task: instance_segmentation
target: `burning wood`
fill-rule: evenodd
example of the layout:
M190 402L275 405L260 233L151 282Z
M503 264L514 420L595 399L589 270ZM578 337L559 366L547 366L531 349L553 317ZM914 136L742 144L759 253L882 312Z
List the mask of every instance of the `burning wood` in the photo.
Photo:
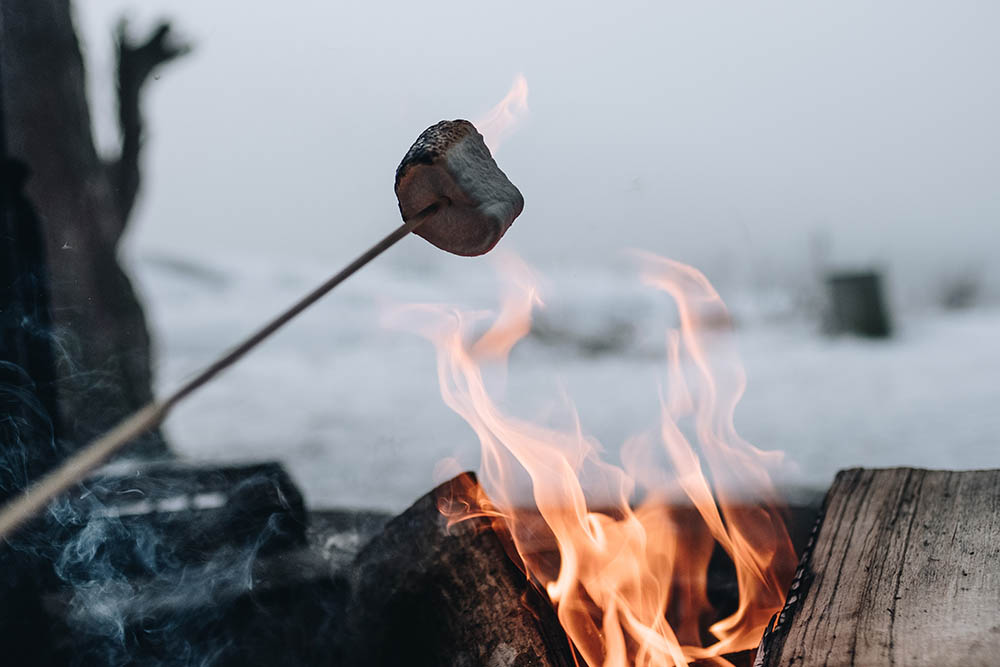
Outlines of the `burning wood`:
M529 575L544 587L564 628L587 665L679 666L699 659L725 664L723 657L756 647L771 615L783 605L785 589L794 569L795 557L767 468L778 456L754 448L736 434L732 416L745 385L741 364L726 330L729 321L725 306L706 278L692 267L652 256L644 256L644 282L673 296L680 316L680 328L668 335L669 370L659 432L637 436L623 446L621 466L603 460L599 443L584 435L575 414L573 428L560 430L507 415L484 381L489 365L503 372L510 350L530 329L531 313L538 300L532 271L517 262L507 267L512 289L492 327L479 337L472 336L480 318L448 307L413 306L397 315L398 322L417 321L416 329L437 347L440 388L444 402L470 424L482 443L481 476L492 514L501 518ZM702 635L702 620L715 614L706 592L708 568L716 544L734 564L740 601L732 613L710 625L708 637ZM693 507L696 520L679 516L678 505ZM484 507L487 501L469 502L470 507ZM692 442L685 434L692 430L698 438Z
M853 469L839 473L826 498L824 510L791 587L787 603L762 643L757 663L760 667L828 665L994 665L1000 652L1000 583L997 538L1000 515L1000 471L949 472L901 468L884 470Z
M354 589L348 615L348 636L343 664L464 666L469 665L536 665L540 667L574 666L571 647L550 604L510 559L489 518L479 517L451 525L439 509L478 494L476 479L467 473L439 486L397 517L358 555L353 569Z

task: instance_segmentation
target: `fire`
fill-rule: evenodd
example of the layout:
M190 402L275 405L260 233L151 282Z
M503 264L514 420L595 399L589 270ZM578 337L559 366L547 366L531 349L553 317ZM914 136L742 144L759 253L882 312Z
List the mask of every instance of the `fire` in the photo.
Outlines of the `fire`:
M680 325L666 335L666 372L657 432L636 435L623 446L620 466L602 459L600 443L585 435L579 419L572 429L558 429L521 419L502 410L486 386L484 371L505 368L511 348L530 331L532 310L541 305L532 271L520 261L508 259L503 268L510 287L499 314L482 336L472 335L483 316L443 306L409 306L405 312L421 317L417 330L435 345L442 400L474 429L482 445L480 480L487 497L469 498L452 520L488 513L509 536L527 575L547 592L570 639L588 666L685 665L697 660L713 664L731 664L721 656L757 647L768 619L780 608L796 561L767 469L780 455L758 450L737 435L732 418L746 382L733 342L728 313L709 281L693 267L642 253L642 282L669 295L676 304ZM729 615L718 621L707 596L708 563L717 544L735 565L740 605Z
M527 102L528 88L526 79L523 74L517 74L510 90L502 100L484 116L473 123L482 135L487 146L495 154L501 143L509 137L524 118L528 110Z

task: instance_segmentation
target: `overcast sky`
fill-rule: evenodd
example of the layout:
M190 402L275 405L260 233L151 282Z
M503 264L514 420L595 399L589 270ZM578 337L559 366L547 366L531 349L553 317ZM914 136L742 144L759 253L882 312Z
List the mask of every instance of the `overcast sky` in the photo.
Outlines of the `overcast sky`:
M918 268L946 261L972 267L995 258L1000 225L1000 38L1000 2L839 0L835 2L517 2L205 2L201 0L84 0L75 5L90 72L96 124L102 145L114 144L111 33L117 16L128 13L139 30L163 15L196 44L194 54L163 71L145 100L150 119L144 190L129 248L173 252L274 254L345 259L399 223L392 187L395 166L420 130L442 118L479 117L504 95L519 72L528 79L530 116L498 153L498 162L525 194L526 208L506 241L534 260L595 261L610 248L637 246L698 263L787 260L807 256L811 234L826 234L837 263L878 262Z

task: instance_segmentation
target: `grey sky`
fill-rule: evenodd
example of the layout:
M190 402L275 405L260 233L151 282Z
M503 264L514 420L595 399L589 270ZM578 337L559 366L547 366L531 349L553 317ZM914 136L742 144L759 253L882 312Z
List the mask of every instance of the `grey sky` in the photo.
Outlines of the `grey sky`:
M113 141L110 32L117 16L127 11L139 28L164 15L197 44L191 57L165 71L145 102L151 115L146 185L131 247L183 251L196 244L200 255L226 252L324 256L337 264L398 223L392 188L394 168L418 132L438 119L479 116L504 95L516 74L523 71L530 89L528 122L499 150L499 163L525 194L526 210L508 236L508 243L534 260L593 261L610 249L638 246L700 264L805 257L813 229L827 233L837 262L886 262L911 272L960 259L962 265L985 264L996 255L1000 210L1000 38L1000 3L848 0L833 2L450 2L276 3L187 0L78 0L76 10L89 61L101 143ZM437 252L412 244L417 256Z

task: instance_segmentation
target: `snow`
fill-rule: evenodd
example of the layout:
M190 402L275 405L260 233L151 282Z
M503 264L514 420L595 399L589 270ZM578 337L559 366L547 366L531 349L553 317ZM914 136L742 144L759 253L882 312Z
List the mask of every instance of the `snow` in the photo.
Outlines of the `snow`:
M178 407L165 425L176 451L191 459L209 461L282 460L314 506L370 507L399 511L434 484L434 465L450 456L469 469L478 466L478 444L472 430L443 404L438 393L433 348L419 337L380 325L386 307L414 301L454 303L473 308L495 308L498 291L494 273L484 260L413 261L395 248L292 323L256 352ZM898 334L886 342L821 336L807 318L788 315L788 299L722 289L740 325L736 335L748 376L747 392L736 414L740 434L762 449L783 450L793 467L780 478L784 486L824 488L838 469L853 466L913 466L968 469L1000 466L998 395L1000 308L990 307L954 312L924 310L895 312ZM672 311L667 297L641 286L633 266L613 260L604 266L542 268L545 310L537 314L538 331L514 349L509 378L511 406L525 416L541 414L568 395L578 408L585 431L601 440L613 461L626 437L656 425L657 389L664 368L663 335ZM260 257L179 259L146 253L133 262L159 350L158 391L163 394L324 279L337 266L303 262L292 264Z

